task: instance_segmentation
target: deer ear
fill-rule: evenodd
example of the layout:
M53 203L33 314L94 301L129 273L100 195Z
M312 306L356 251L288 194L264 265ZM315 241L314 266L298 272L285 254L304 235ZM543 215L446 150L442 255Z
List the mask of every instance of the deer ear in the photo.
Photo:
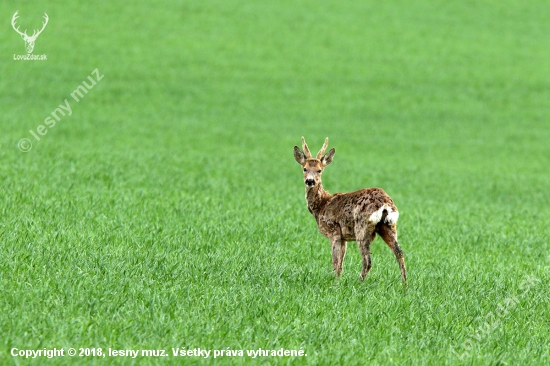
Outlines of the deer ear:
M294 155L295 159L298 163L302 165L305 163L306 159L306 157L304 153L296 146L294 146Z
M330 149L328 153L327 153L321 158L321 162L324 166L328 166L332 161L335 153L335 149L333 148L331 149Z

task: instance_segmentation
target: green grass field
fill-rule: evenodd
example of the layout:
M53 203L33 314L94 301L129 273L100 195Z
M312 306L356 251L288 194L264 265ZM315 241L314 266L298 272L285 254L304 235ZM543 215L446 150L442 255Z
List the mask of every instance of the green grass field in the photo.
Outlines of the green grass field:
M550 335L550 12L547 1L295 1L261 2L244 1L26 2L7 1L0 3L0 365L129 364L456 365L550 365ZM398 230L408 269L408 290L404 293L394 255L379 237L372 245L373 268L366 280L360 283L361 258L355 243L350 243L341 279L332 274L330 242L320 234L306 207L301 171L291 152L303 135L316 153L327 135L337 154L323 176L324 187L332 193L380 186L391 195L400 211ZM29 359L12 356L13 350L72 348L167 350L167 357L61 357ZM13 55L26 54L24 42L9 24L17 9L21 30L39 28L45 11L50 21L36 42L33 54L47 54L47 61L15 61ZM246 350L303 350L307 356L248 357ZM102 79L77 102L70 94L97 69ZM49 128L44 121L67 99L72 111ZM173 356L171 348L213 350L209 358ZM213 356L214 349L244 352L244 356ZM33 144L29 152L19 151L21 138Z

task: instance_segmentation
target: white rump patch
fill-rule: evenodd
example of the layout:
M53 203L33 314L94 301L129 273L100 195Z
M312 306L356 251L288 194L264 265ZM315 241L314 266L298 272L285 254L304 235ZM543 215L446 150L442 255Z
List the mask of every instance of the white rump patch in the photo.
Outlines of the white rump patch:
M399 216L399 212L397 211L388 211L388 214L385 219L385 222L391 225L396 223L398 220Z
M373 224L377 224L381 221L384 209L385 210L387 211L387 215L384 222L390 224L395 224L397 221L399 216L399 212L393 210L390 206L386 205L383 205L380 209L372 213L370 217L369 216L369 221L373 223Z

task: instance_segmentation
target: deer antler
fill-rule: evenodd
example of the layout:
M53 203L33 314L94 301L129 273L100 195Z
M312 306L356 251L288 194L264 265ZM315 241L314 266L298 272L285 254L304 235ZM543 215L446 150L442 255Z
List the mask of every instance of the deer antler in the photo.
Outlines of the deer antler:
M320 151L318 153L316 158L319 159L321 159L324 154L326 149L328 146L328 136L325 140L324 144Z
M311 153L305 141L304 137L302 137L302 146L307 159L312 158Z
M15 11L17 12L13 15L11 23L13 28L16 32L22 36L27 37L29 36L26 33L26 29L24 33L20 31L19 32L19 27L16 28L16 20L19 16L18 15L18 11Z
M47 14L45 13L44 17L45 21L43 24L42 29L38 31L39 30L35 30L34 29L33 34L30 38L37 38L38 36L44 29L48 23L49 18Z

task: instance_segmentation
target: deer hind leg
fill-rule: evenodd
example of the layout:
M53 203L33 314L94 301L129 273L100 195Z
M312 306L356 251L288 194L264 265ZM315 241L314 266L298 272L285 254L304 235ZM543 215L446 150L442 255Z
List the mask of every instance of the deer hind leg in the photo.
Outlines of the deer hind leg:
M331 239L332 251L332 257L333 269L338 276L340 276L342 272L343 266L343 261L345 256L346 250L346 242L338 236Z
M361 281L365 281L364 280L370 271L372 267L372 264L370 254L370 242L367 240L358 240L357 242L362 258L362 266L363 264L362 271L360 277Z
M399 247L397 239L397 232L395 224L391 225L385 224L379 224L376 231L393 251L400 268L403 283L405 283L407 279L406 276L406 270L403 251Z
M343 268L343 263L346 252L347 246L347 244L345 240L341 240L340 243L340 249L339 253L337 266L336 273L340 276L342 272Z
M362 282L366 277L372 268L372 264L370 254L370 245L374 239L376 234L375 235L374 229L368 225L361 230L357 238L358 245L362 258L362 270L360 278Z

